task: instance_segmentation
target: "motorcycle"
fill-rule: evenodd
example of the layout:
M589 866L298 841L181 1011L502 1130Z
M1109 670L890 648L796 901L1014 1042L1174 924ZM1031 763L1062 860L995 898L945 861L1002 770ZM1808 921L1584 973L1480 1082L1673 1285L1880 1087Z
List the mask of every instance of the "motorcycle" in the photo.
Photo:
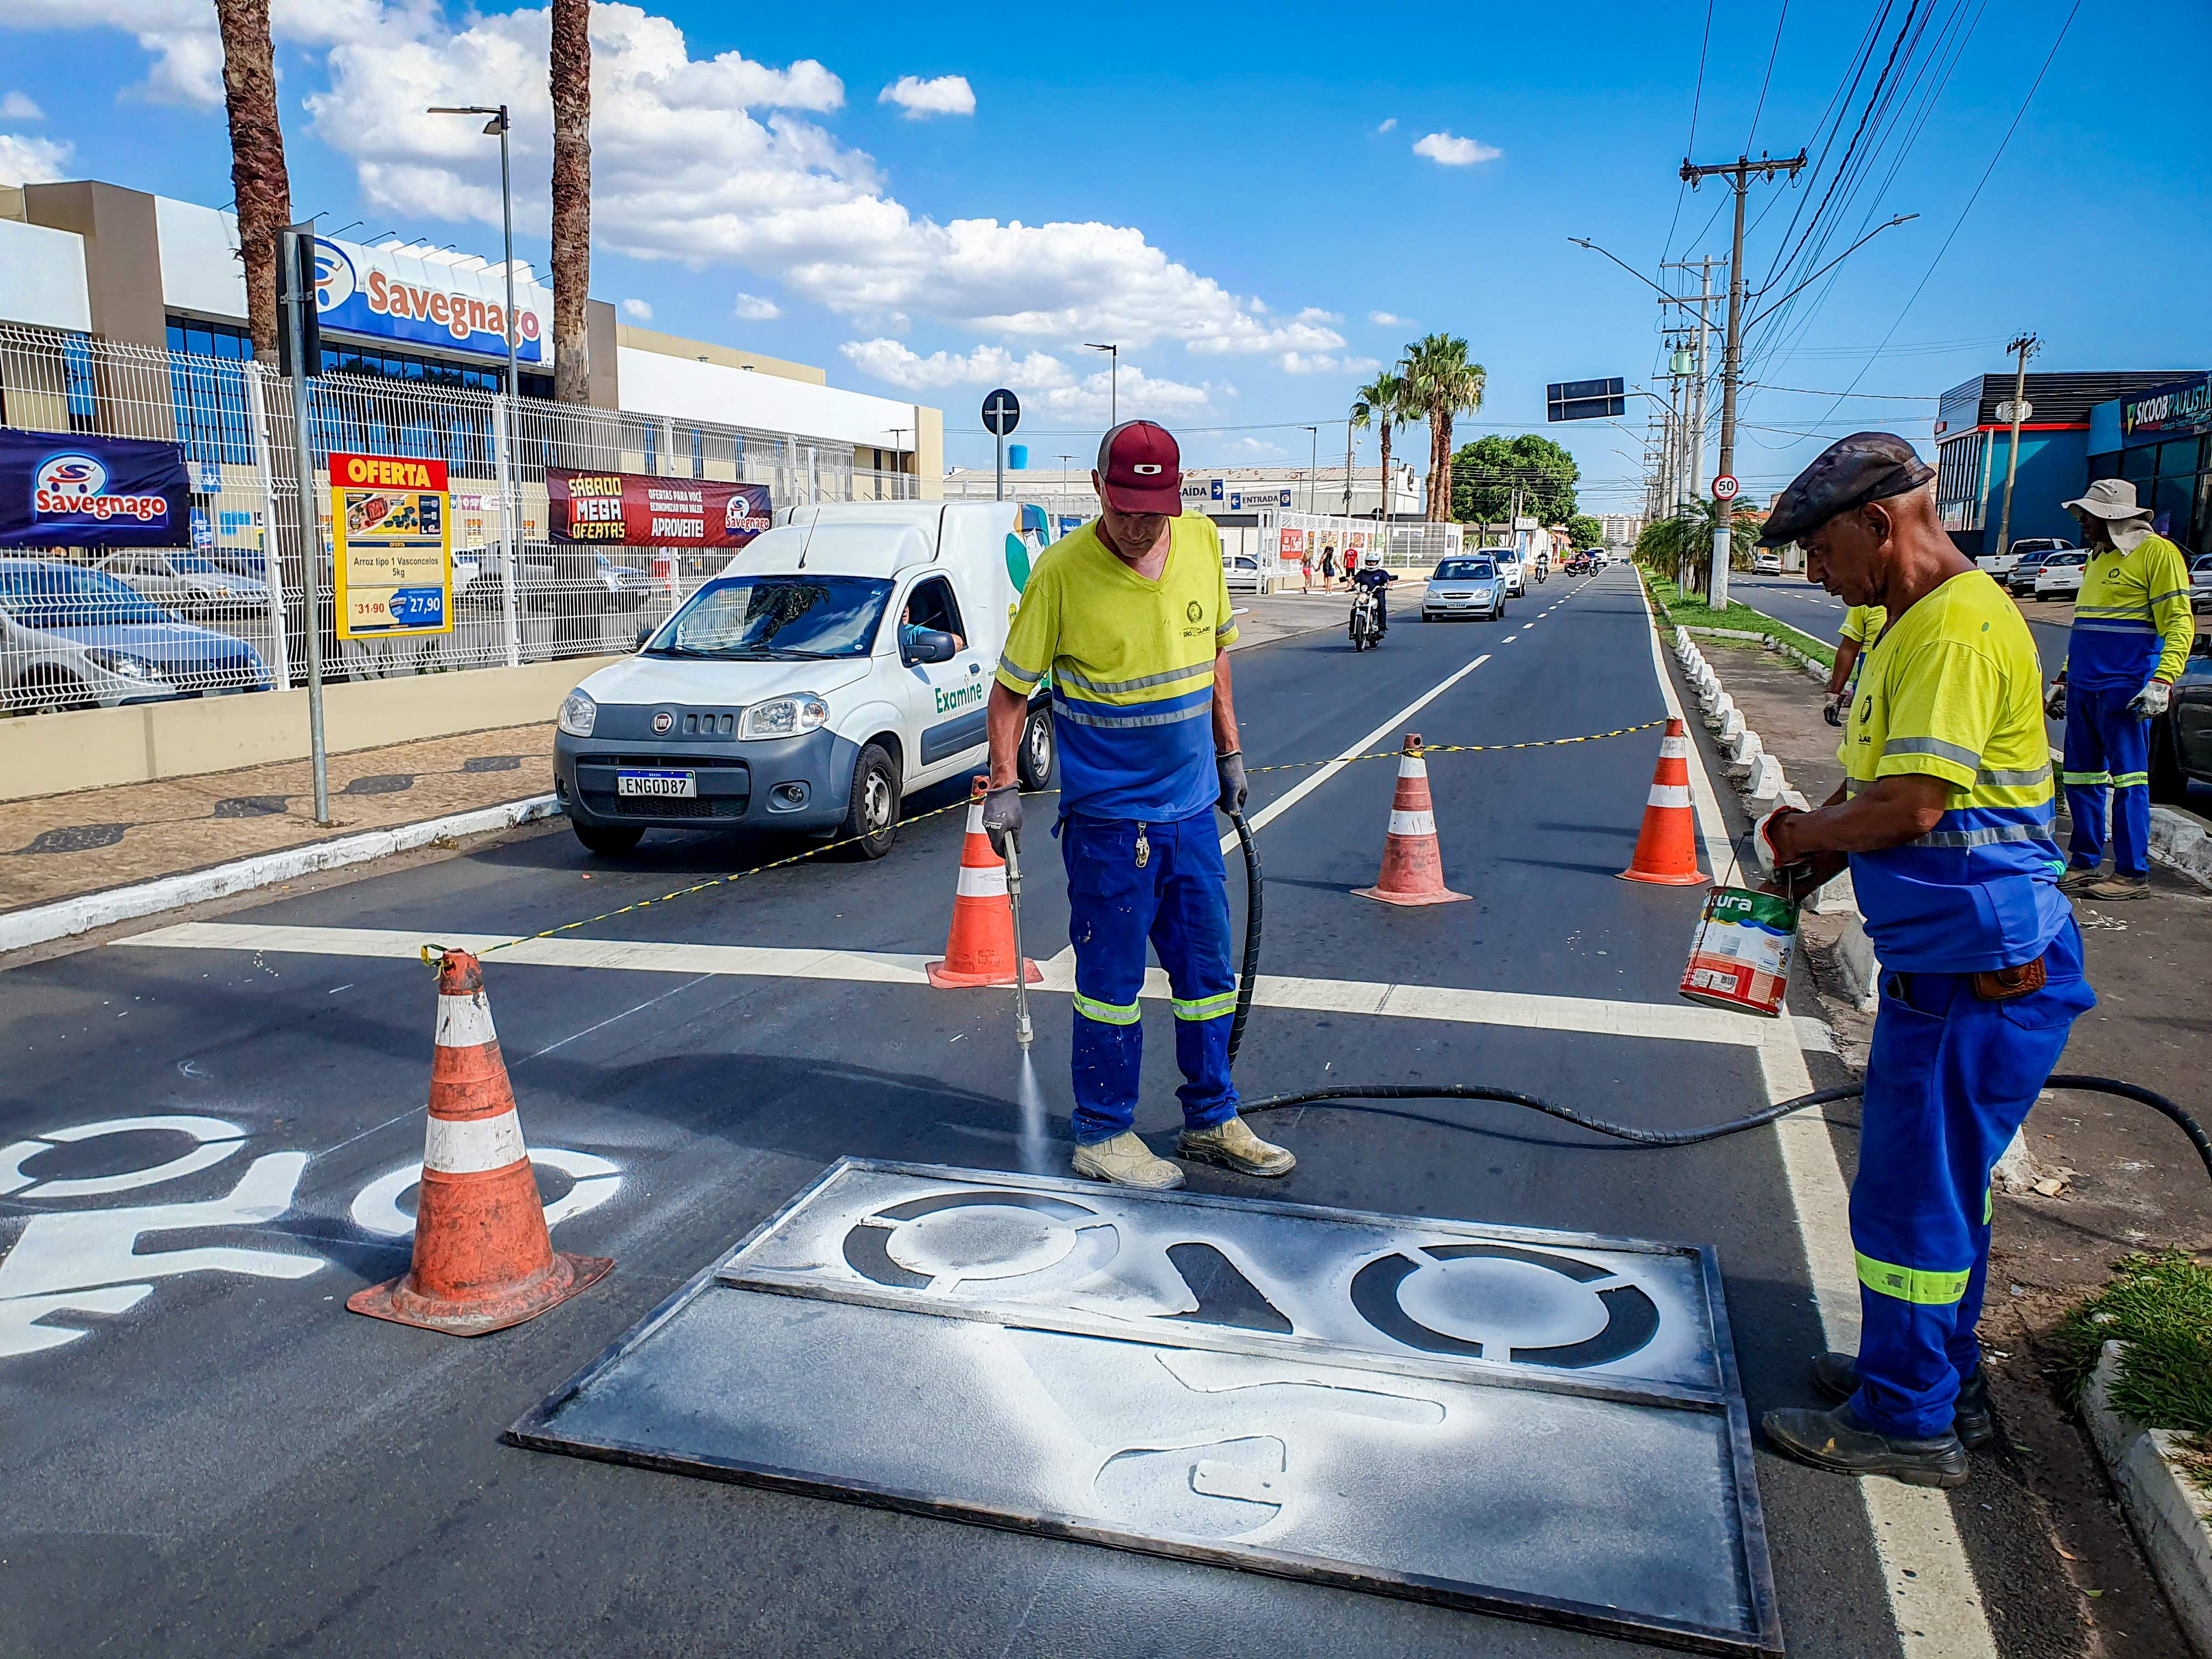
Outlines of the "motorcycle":
M1362 587L1354 596L1348 622L1349 638L1356 653L1379 644L1381 635L1377 605L1372 591Z

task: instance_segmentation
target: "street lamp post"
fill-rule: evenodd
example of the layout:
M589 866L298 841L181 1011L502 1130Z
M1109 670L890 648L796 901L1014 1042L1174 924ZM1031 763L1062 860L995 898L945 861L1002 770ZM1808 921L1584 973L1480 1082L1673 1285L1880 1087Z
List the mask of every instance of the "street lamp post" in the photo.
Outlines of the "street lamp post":
M516 376L516 343L514 252L509 143L508 106L433 106L426 112L490 117L482 131L486 136L496 136L500 141L505 276L505 330L507 373L505 390L511 398L519 391Z
M1109 354L1109 427L1118 425L1118 343L1086 343L1086 349L1101 350Z
M1307 481L1307 514L1311 516L1315 509L1314 483L1317 468L1317 426L1309 425L1303 428L1309 432L1311 441L1310 447L1310 464Z

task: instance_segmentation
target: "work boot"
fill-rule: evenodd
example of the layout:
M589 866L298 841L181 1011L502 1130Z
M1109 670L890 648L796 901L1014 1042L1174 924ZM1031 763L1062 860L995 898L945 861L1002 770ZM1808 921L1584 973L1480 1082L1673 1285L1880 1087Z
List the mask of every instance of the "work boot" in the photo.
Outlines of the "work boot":
M1155 1156L1133 1129L1101 1142L1077 1145L1071 1163L1075 1173L1118 1185L1147 1190L1167 1190L1180 1187L1184 1182L1183 1171L1173 1162Z
M1245 1174L1272 1177L1285 1176L1294 1169L1297 1159L1288 1150L1260 1139L1239 1116L1233 1115L1219 1124L1203 1129L1184 1129L1179 1140L1178 1152L1181 1157L1215 1163Z
M2118 902L2145 899L2150 896L2150 885L2148 873L2132 877L2116 871L2110 876L2078 889L2081 896L2101 902Z
M2086 866L2070 865L2057 883L2059 891L2071 896L2099 879L2099 868L2094 866Z
M1967 1450L1978 1450L1994 1443L1998 1436L1985 1372L1978 1366L1972 1375L1962 1380L1954 1402L1954 1432ZM1831 1352L1815 1360L1812 1367L1813 1382L1824 1395L1838 1402L1850 1400L1858 1391L1860 1382L1854 1356Z
M1771 1446L1788 1456L1820 1469L1858 1476L1879 1474L1912 1486L1953 1488L1965 1485L1969 1474L1966 1450L1954 1432L1925 1438L1887 1436L1864 1425L1847 1403L1826 1412L1797 1407L1766 1413L1761 1425Z

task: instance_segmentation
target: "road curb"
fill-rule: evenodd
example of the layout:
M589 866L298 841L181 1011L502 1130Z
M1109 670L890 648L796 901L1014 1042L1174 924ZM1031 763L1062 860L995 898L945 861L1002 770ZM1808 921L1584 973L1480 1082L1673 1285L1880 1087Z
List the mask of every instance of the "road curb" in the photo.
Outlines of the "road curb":
M2091 1437L2103 1457L2124 1510L2197 1653L2212 1659L2212 1500L2189 1480L2177 1463L2179 1436L2170 1431L2148 1429L2116 1412L2109 1401L2124 1345L2112 1340L2105 1343L2081 1408Z
M498 831L561 813L556 797L549 793L410 823L307 843L181 874L100 891L0 915L0 955L125 921L261 888L315 872L362 863L448 840Z
M2187 815L2166 807L2152 807L2148 846L2151 858L2204 885L2212 886L2212 836L2201 823Z

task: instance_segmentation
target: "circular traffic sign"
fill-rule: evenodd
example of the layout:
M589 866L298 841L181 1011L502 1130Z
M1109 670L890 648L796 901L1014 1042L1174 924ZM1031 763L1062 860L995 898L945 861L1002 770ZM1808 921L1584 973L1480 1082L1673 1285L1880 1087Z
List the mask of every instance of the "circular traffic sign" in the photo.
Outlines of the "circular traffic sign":
M987 430L1000 437L1008 435L1018 428L1021 412L1018 400L1010 390L1000 388L993 391L983 401L981 408L982 421Z
M1716 477L1712 484L1712 493L1716 500L1723 501L1733 500L1740 492L1741 485L1739 481L1734 475L1722 474Z

